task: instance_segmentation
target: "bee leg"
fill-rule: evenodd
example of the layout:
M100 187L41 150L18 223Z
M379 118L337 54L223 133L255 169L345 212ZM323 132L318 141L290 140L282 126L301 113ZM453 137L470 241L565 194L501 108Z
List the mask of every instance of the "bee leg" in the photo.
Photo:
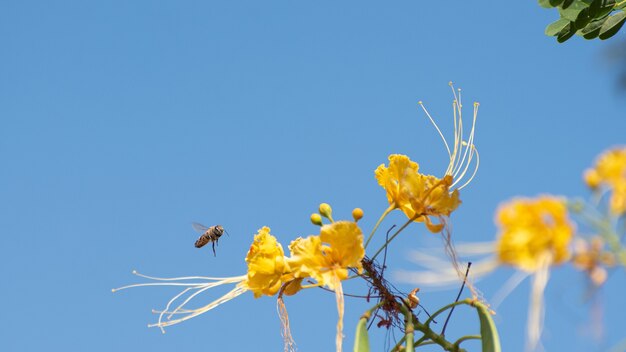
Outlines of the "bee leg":
M215 246L215 242L216 241L212 242L212 247L214 254L214 258L216 255Z

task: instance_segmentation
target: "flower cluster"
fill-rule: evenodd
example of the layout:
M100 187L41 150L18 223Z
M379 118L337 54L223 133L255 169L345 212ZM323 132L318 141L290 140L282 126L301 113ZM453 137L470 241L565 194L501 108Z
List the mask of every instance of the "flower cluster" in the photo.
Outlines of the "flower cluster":
M314 287L322 287L335 292L338 315L336 342L336 351L342 351L344 300L342 281L349 279L349 271L363 278L381 301L375 306L384 309L389 318L378 325L390 327L393 321L401 321L397 315L401 313L405 316L407 343L413 343L412 335L416 322L412 312L404 308L414 309L420 304L416 289L407 295L391 293L382 274L374 260L404 228L415 222L423 222L429 231L435 233L443 232L446 247L456 265L449 231L444 231L449 217L461 204L460 192L473 178L479 166L478 152L474 144L474 136L478 105L474 103L474 112L470 132L466 137L463 128L461 94L450 85L454 96L453 107L454 141L449 145L432 117L420 101L420 105L442 138L448 154L448 167L441 177L421 173L418 164L405 155L395 154L389 156L389 165L381 164L375 171L375 177L379 185L385 190L389 206L383 213L365 241L363 233L357 222L363 217L363 210L357 208L352 211L353 221L335 221L332 216L332 208L326 203L321 204L317 213L311 214L310 221L320 227L318 234L297 238L289 244L287 253L268 227L261 227L254 236L246 256L247 272L243 275L225 278L200 276L172 278L160 278L133 273L151 282L128 285L114 290L143 286L176 286L183 290L168 301L164 309L153 312L159 315L157 322L148 326L162 328L176 324L200 315L248 291L256 298L263 296L277 296L278 311L282 324L286 350L290 350L294 345L290 335L288 319L283 297L297 294L301 290ZM385 216L395 209L402 211L409 220L391 236L386 238L385 242L370 258L365 258L365 250ZM235 285L228 293L206 305L196 308L188 308L195 297L213 287L230 284ZM422 332L429 337L436 335L427 325L421 325ZM443 346L451 345L445 340L442 331L440 339L432 340ZM369 302L371 291L365 296Z
M161 328L179 323L204 313L248 291L252 292L255 298L263 296L275 296L280 290L287 295L293 295L302 289L301 280L308 278L315 280L316 284L306 287L324 286L337 292L340 322L338 327L342 327L343 307L343 295L341 289L341 281L348 278L348 269L353 268L360 274L362 270L361 261L365 254L363 243L363 234L356 221L363 216L362 210L357 208L353 211L354 221L332 221L330 205L323 203L320 207L320 213L331 220L331 224L321 225L320 235L312 235L305 238L298 238L289 244L290 256L286 257L282 246L270 232L270 227L262 227L255 235L245 259L248 269L245 275L229 278L187 277L167 279L151 277L133 272L138 276L152 280L157 282L129 285L112 291L141 286L182 286L186 288L169 301L164 310L154 312L159 314L158 323L148 325ZM194 297L210 288L226 284L235 284L235 288L220 298L200 308L189 309L185 307ZM183 300L175 309L169 309L178 300ZM338 344L340 347L341 331L338 330ZM204 282L188 282L188 280L200 280ZM171 319L175 315L183 315L179 318Z

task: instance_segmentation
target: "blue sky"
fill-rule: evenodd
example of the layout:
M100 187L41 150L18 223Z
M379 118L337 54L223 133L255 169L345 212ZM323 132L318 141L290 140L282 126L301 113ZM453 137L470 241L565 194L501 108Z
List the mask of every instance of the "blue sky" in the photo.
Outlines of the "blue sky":
M34 351L54 349L103 351L192 349L215 350L282 350L275 300L246 294L202 316L172 328L165 335L145 325L156 320L150 309L162 307L175 291L144 287L111 295L111 288L137 281L130 270L158 276L228 276L246 273L243 259L256 230L267 224L282 243L318 231L307 219L320 202L331 202L337 218L348 218L354 206L365 209L362 227L369 230L386 206L384 191L377 186L372 171L392 153L409 154L426 173L442 174L447 163L444 147L416 104L421 99L449 133L451 125L449 80L462 88L466 102L481 102L476 143L481 153L481 167L474 182L462 192L463 205L452 217L454 239L462 242L494 239L493 213L498 204L512 196L541 194L587 195L580 176L600 151L624 141L626 99L616 91L616 70L603 60L609 47L624 39L623 33L606 42L573 39L560 45L542 31L557 16L554 12L540 8L535 2L397 2L383 5L372 1L316 2L292 1L169 2L127 1L23 2L0 3L0 238L3 309L0 350ZM603 350L621 341L624 280L617 271L596 299L604 306L606 340L598 345L585 332L590 304L585 304L582 275L563 267L556 270L548 286L544 344L547 350ZM333 350L336 315L333 294L310 289L287 300L294 337L302 352ZM506 351L522 350L528 294L526 282L505 301L496 317ZM410 249L439 244L435 237L416 224L389 249L389 270L415 268L407 259ZM217 257L192 247L196 237L190 223L223 224L231 235L220 242ZM448 334L477 333L477 317L471 312L456 311ZM355 322L368 305L363 301L347 300L345 347L350 350ZM430 311L454 299L455 291L422 292L421 301ZM504 269L480 286L489 298L513 271ZM385 346L385 331L376 330L372 343L378 351ZM198 300L206 303L224 291L216 290ZM397 215L384 224L388 227L403 220Z

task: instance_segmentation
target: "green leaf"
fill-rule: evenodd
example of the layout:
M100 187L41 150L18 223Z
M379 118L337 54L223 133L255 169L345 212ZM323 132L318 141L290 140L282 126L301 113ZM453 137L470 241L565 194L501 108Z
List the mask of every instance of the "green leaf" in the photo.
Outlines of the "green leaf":
M549 36L554 36L561 32L564 28L570 24L570 21L566 19L562 18L560 18L560 19L554 22L547 26L545 30L545 34Z
M595 0L589 8L589 16L595 19L600 19L605 17L612 12L615 5L615 0Z
M611 16L606 20L602 26L600 31L599 38L602 40L608 39L617 33L623 25L626 20L626 12L623 11Z
M591 2L588 3L582 0L575 0L571 5L566 8L564 7L559 9L559 14L560 12L561 17L565 18L573 22L577 20L579 16L582 11L589 7Z
M500 343L498 332L492 319L491 314L488 309L488 308L481 304L477 304L475 307L478 313L480 322L480 328L482 340L482 352L501 352L501 348Z
M577 32L580 36L581 35L586 39L592 39L597 38L599 34L602 26L605 21L606 21L608 17L606 17L601 19L593 21L585 27Z
M578 17L574 23L574 27L577 29L581 29L583 28L593 20L593 19L589 14L589 8L587 8L580 12L579 16Z
M362 317L359 321L357 325L355 340L354 345L354 352L370 352L368 333L367 326L367 318Z
M563 0L565 1L561 4L561 8L564 9L568 8L574 1L575 0Z
M557 34L557 40L560 44L566 41L573 36L576 32L577 31L573 23L570 23L569 25L565 27L562 31Z
M538 0L538 2L541 7L548 8L553 8L558 6L565 0Z

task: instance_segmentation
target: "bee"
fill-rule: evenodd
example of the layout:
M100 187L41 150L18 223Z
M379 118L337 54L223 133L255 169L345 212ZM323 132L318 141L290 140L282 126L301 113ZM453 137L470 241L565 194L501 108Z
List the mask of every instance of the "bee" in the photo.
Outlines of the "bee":
M215 247L219 239L223 234L225 232L223 227L220 225L216 225L208 228L198 223L192 223L192 228L202 235L196 240L195 245L196 248L200 248L204 246L209 243L212 243L212 247L215 257L216 255Z

